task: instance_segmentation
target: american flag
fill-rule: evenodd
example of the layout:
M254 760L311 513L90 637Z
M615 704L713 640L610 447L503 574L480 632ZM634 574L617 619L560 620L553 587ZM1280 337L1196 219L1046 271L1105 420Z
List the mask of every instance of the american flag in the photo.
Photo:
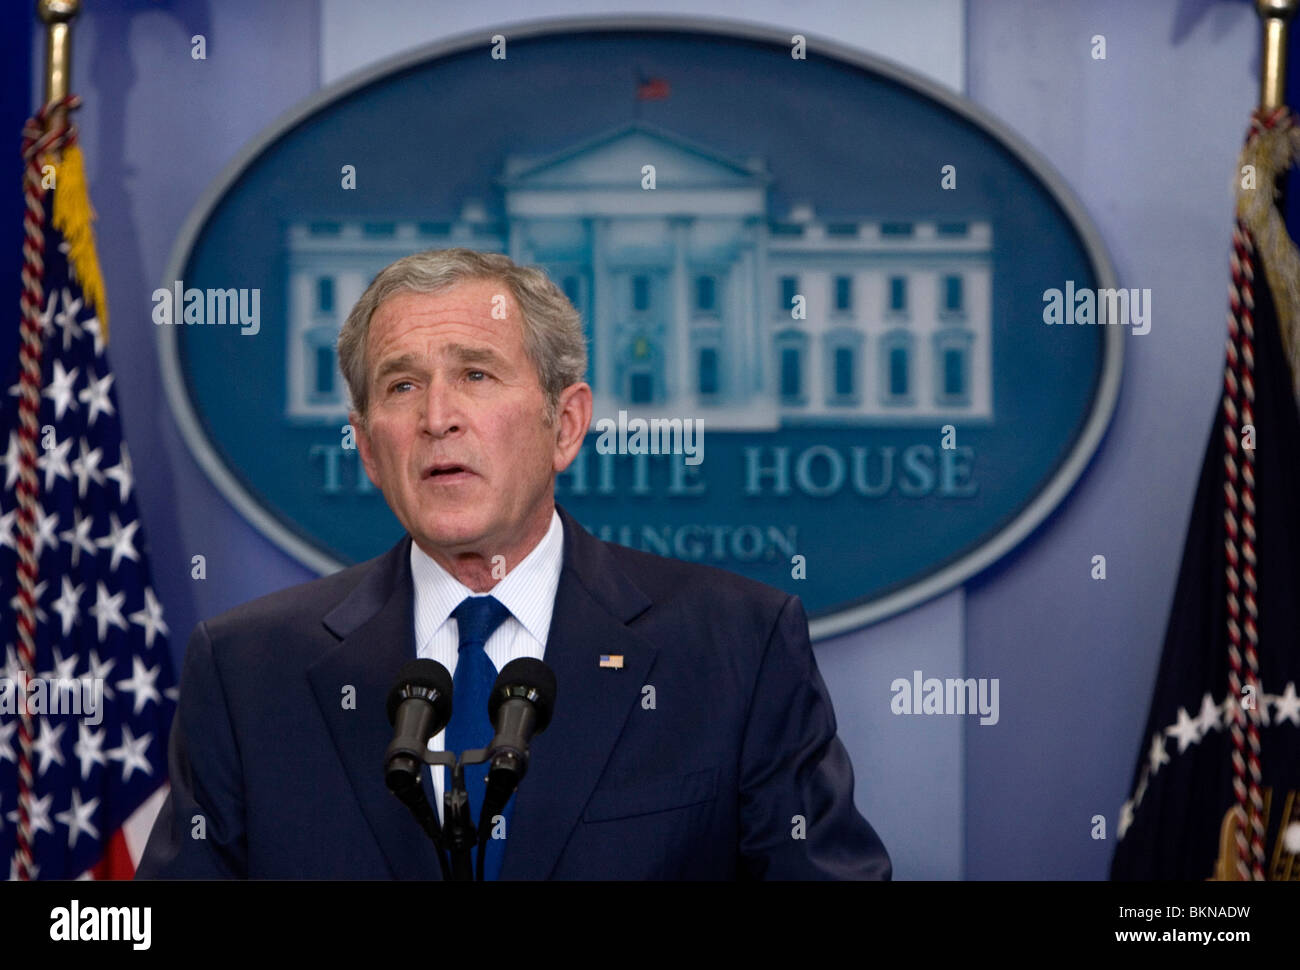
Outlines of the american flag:
M166 623L151 581L131 459L122 433L121 417L106 349L106 316L75 129L64 123L46 131L51 114L44 110L24 128L25 164L24 330L28 347L0 394L0 461L4 475L0 498L0 696L0 854L12 879L130 878L165 790L166 744L177 697ZM27 541L37 571L21 582L21 553ZM23 648L23 586L30 592L30 638ZM28 421L21 420L23 359L28 364ZM25 516L20 506L24 492L33 499ZM52 171L56 180L53 190L40 186Z
M636 96L638 100L661 100L669 97L671 90L669 82L662 77L646 77L642 76L638 80Z

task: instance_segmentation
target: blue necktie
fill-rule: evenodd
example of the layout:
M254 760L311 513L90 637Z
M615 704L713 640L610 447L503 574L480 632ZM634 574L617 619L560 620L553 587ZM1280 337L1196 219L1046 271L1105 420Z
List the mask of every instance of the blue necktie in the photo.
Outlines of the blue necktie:
M495 629L511 614L494 596L467 596L451 614L457 619L459 638L458 660L453 680L453 716L446 730L445 749L458 755L467 750L487 748L495 732L488 718L487 703L498 672L483 648ZM464 779L473 821L477 822L485 793L488 764L465 766ZM484 880L495 880L499 875L504 849L504 839L489 838L484 863ZM513 806L513 796L502 813L508 828ZM450 769L445 769L445 791L450 787Z

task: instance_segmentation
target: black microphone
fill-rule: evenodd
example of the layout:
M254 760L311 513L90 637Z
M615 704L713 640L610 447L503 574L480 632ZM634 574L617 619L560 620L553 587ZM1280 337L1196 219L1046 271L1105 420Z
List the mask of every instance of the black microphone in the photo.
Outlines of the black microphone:
M486 788L478 822L477 879L483 880L486 846L493 830L493 819L503 811L527 770L530 739L548 726L553 712L556 693L555 675L541 660L525 657L510 661L500 672L489 697L488 708L489 719L494 726L495 735L487 750L489 766Z
M527 772L529 742L534 734L539 734L548 726L553 712L556 694L555 674L541 660L525 657L508 662L498 676L488 701L488 714L496 733L488 749L490 765L488 781L489 787L506 786L512 792Z
M417 659L407 663L402 669L387 699L387 716L394 729L394 737L384 755L385 781L390 790L400 795L419 783L429 740L448 724L452 716L453 678L445 666L431 659Z

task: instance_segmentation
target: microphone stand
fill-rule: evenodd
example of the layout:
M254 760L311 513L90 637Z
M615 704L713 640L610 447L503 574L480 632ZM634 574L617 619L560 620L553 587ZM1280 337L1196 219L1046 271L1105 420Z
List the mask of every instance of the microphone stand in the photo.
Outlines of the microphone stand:
M503 809L516 788L512 787L504 802L489 811L487 795L481 807L479 825L474 824L464 780L464 766L485 763L489 757L489 749L473 749L463 753L459 759L449 752L423 751L422 760L429 766L450 768L451 783L443 795L444 821L441 825L418 781L395 793L407 806L435 846L444 881L482 881L486 844L493 816ZM476 873L474 848L478 845Z
M451 768L451 782L444 794L444 822L443 833L451 858L451 879L455 881L482 881L485 846L482 824L482 810L486 805L481 806L479 826L474 824L468 795L464 782L464 768L469 765L481 764L489 759L489 749L474 749L463 752L459 760L447 752L425 752L425 763L446 765ZM476 879L473 849L478 845Z
M453 873L448 864L446 845L438 818L431 806L417 774L416 780L402 789L392 789L397 796L410 810L418 823L434 844L443 881L448 881ZM451 766L454 762L454 756L443 752L432 752L426 751L422 759L424 763L433 766Z
M475 830L472 823L468 795L464 785L464 763L458 760L451 769L451 783L444 795L444 814L448 847L451 855L452 877L455 881L473 881L471 854L475 841Z

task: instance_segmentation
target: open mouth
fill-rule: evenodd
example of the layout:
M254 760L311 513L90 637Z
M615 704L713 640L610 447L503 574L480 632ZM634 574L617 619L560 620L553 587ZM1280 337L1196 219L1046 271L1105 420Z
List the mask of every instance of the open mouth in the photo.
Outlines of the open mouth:
M466 478L473 474L466 466L452 463L439 463L425 469L424 478L433 480L448 481Z

